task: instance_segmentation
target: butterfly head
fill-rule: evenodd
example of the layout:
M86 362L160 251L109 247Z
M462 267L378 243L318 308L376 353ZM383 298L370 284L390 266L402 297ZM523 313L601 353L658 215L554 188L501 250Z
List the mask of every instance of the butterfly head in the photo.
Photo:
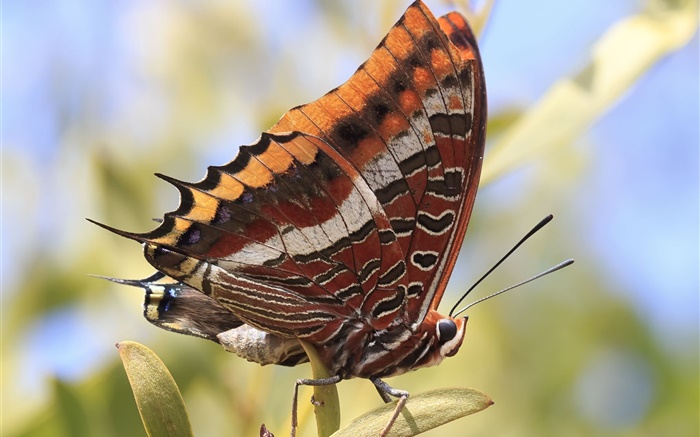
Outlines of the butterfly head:
M441 357L450 357L456 354L460 347L463 341L466 329L467 317L462 317L456 318L446 317L437 321L435 328L436 332L437 343L439 344L439 352Z
M444 358L454 356L458 351L463 342L466 330L467 317L457 317L455 318L441 315L437 311L431 310L427 315L421 326L422 336L425 342L431 342L430 351L422 357L413 368L425 367L438 365Z

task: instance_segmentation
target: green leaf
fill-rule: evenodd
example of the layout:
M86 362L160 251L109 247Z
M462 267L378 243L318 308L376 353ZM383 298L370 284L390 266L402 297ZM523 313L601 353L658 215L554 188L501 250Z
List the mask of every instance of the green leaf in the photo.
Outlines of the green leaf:
M624 19L613 25L595 44L590 55L590 62L576 76L561 80L554 84L538 102L507 130L488 152L481 179L483 185L494 180L530 159L552 151L577 139L597 120L615 104L621 96L633 86L641 76L663 57L687 44L698 29L697 0L658 0L651 2L649 8L641 14Z
M193 436L192 431L182 397L176 384L169 371L155 353L146 347L136 342L126 341L118 343L117 347L129 380L144 427L148 435L154 437L177 436Z
M317 428L317 433L319 437L327 437L339 429L340 425L340 407L338 394L336 385L317 386L313 387L314 391L314 399L318 405L314 406ZM306 342L300 341L310 361L313 379L325 379L331 376L328 371L322 363L314 347Z
M449 388L430 391L410 397L404 408L389 432L389 436L395 437L404 436L414 436L462 417L481 411L493 404L492 400L485 394L477 390L468 388ZM396 401L373 410L357 418L347 426L333 435L333 437L349 437L378 436L392 416L396 403Z
M81 401L80 396L76 389L72 386L58 379L54 379L53 382L55 399L55 403L57 414L64 426L64 431L66 435L72 435L77 436L90 434L89 430L87 413Z

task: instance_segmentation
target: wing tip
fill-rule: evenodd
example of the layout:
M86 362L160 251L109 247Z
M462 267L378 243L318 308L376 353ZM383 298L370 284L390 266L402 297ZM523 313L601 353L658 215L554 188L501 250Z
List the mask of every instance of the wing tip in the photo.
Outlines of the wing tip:
M87 221L111 232L118 235L138 242L143 243L147 242L147 237L143 234L135 233L121 230L97 221L89 218L86 218Z

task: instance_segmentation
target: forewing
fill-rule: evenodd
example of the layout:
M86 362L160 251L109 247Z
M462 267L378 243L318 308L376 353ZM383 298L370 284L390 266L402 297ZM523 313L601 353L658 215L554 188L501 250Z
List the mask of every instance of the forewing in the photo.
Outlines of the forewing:
M384 301L383 308L405 307L410 321L420 324L428 309L438 306L462 243L477 190L485 139L486 101L482 67L474 37L462 15L452 13L436 20L422 2L415 2L407 11L367 60L347 82L314 102L296 108L287 113L269 132L303 131L323 139L340 153L345 160L358 171L374 193L390 222L405 257L407 290L407 301ZM382 297L386 290L379 289L374 292Z

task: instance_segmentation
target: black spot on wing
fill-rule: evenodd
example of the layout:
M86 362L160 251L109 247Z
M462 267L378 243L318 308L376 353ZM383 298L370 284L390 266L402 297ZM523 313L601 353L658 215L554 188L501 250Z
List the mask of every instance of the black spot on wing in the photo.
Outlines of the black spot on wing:
M378 318L385 314L395 312L402 307L405 301L405 295L402 289L397 289L396 293L392 299L380 301L372 310L372 315L374 318Z
M441 43L440 42L437 38L435 34L431 33L428 33L421 41L423 46L430 52L434 50L442 47Z
M418 54L414 53L408 60L409 65L414 68L418 68L423 67L425 66L425 62Z
M392 284L399 280L406 272L406 267L404 261L400 261L380 277L378 281L378 286L387 286Z
M327 271L315 277L314 280L317 284L323 285L328 282L329 282L338 275L348 268L343 265L338 264L333 267Z
M354 284L349 287L335 292L334 294L339 300L345 301L356 295L364 294L364 290L359 284Z
M470 68L464 68L459 71L459 79L461 84L465 87L469 87L469 91L471 92L471 87L472 73Z
M413 254L412 259L413 264L419 267L424 270L428 270L432 268L436 264L438 257L436 253L428 252L417 252Z
M178 240L178 245L185 246L189 246L197 244L201 240L202 234L199 228L196 223L193 223L180 237Z
M379 259L373 259L368 261L365 265L361 270L358 276L359 283L365 283L369 277L375 272L380 269L381 263Z
M392 87L393 92L397 95L407 90L408 88L405 79L397 74L394 74L391 79Z
M415 218L393 218L389 221L396 235L401 236L410 234L415 228Z
M407 295L409 298L414 297L420 295L423 289L422 285L420 284L413 284L408 287Z
M344 120L340 121L335 129L335 133L334 138L339 139L339 146L346 151L354 148L358 145L358 143L369 135L369 131L362 125L362 121L355 117L348 117Z
M391 112L391 108L389 104L385 101L380 100L377 96L370 102L371 112L376 125L380 125L388 113L389 114Z
M454 219L454 213L450 211L446 211L438 219L424 213L419 213L417 219L418 225L432 234L441 234L450 229Z
M427 184L426 188L426 192L443 198L452 199L457 199L461 195L462 179L462 173L458 171L446 171L443 178L430 179Z
M457 79L454 74L448 74L441 82L441 87L446 88L458 87L459 83Z
M429 117L429 122L433 132L445 136L457 135L463 137L470 131L472 122L471 114L467 113L455 114L449 114L437 113Z
M379 239L381 244L384 245L390 244L396 241L396 234L391 230L386 229L384 230L379 231Z
M411 175L416 171L428 167L432 167L441 162L441 158L438 149L433 144L425 150L414 154L400 162L399 165L402 174L407 175Z
M410 189L407 182L404 178L400 178L393 181L384 187L380 189L375 191L377 198L382 205L386 205L390 204L393 200L402 195L409 193Z

